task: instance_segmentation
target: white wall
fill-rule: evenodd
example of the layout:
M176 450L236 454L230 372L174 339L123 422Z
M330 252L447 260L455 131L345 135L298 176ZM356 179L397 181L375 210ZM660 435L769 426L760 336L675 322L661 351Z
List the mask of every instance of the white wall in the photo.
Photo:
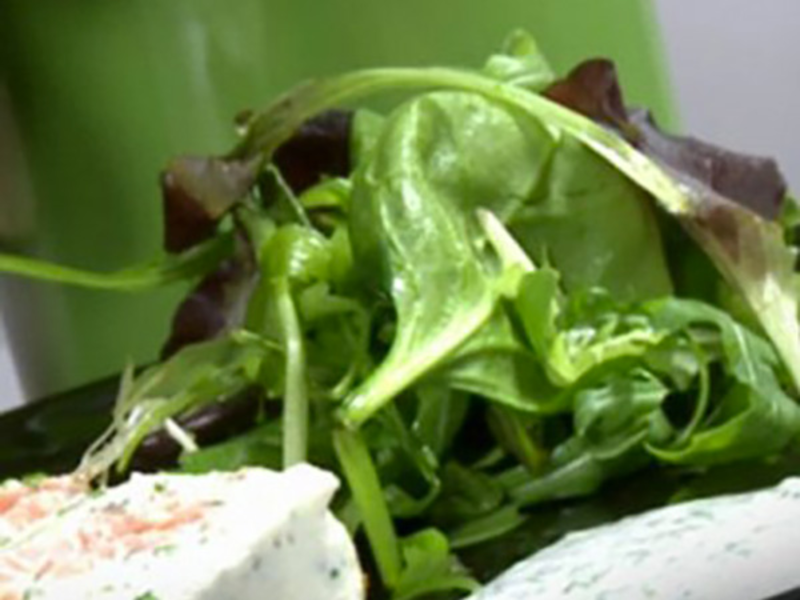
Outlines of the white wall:
M7 343L7 338L5 334L5 326L0 318L0 410L16 406L22 402L23 396L18 379L14 370L13 363Z
M666 52L684 131L731 148L776 157L794 190L800 190L800 47L797 42L800 29L800 3L796 0L656 0L656 10L666 44Z
M777 157L794 189L800 191L800 64L797 38L800 31L800 0L656 0L656 12L662 28L668 62L684 131L735 149ZM22 394L12 368L4 334L0 326L0 408L19 402Z

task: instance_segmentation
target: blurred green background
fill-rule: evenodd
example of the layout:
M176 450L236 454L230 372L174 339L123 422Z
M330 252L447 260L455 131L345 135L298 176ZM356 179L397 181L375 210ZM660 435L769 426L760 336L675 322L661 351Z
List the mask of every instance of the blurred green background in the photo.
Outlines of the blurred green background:
M556 69L562 73L586 56L606 56L616 60L627 95L634 102L652 107L663 123L675 124L651 3L645 0L475 0L452 2L409 0L404 2L281 0L0 0L0 159L0 241L1 247L85 268L110 270L149 258L161 251L161 208L156 176L170 156L222 152L233 143L232 118L240 109L259 106L300 79L366 66L434 63L479 67L511 29L522 27L533 33ZM116 372L128 360L142 362L154 359L168 328L171 311L182 289L127 296L54 287L5 279L0 292L10 338L27 396L36 397Z

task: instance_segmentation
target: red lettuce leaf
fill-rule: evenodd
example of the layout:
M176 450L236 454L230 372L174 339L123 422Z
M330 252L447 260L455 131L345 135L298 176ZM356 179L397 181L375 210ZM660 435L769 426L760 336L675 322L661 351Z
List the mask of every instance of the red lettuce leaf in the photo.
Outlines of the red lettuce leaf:
M292 137L281 145L273 155L273 161L280 171L284 179L295 193L300 193L318 183L326 176L347 176L350 172L350 143L353 115L351 111L328 110L305 122Z
M235 159L182 157L171 162L162 179L164 194L167 250L176 251L194 245L213 235L220 219L236 205L256 182L256 160L243 161ZM246 305L259 274L253 249L239 227L236 254L200 281L180 304L173 318L171 333L162 350L162 358L167 358L186 345L212 339L242 324ZM293 136L277 149L273 159L283 178L295 193L299 193L328 176L346 176L350 168L350 140L352 112L330 110L306 121Z
M167 252L181 252L209 238L215 233L218 222L235 204L243 198L255 183L258 172L258 161L252 160L247 162L209 157L180 157L171 161L161 177L164 217L164 245Z
M179 305L173 317L170 335L162 349L161 358L166 359L185 346L214 338L242 325L244 321L247 303L256 284L258 276L258 268L254 251L250 242L241 229L237 229L235 254L221 263L217 269L204 277Z
M784 231L778 218L787 208L786 184L773 160L732 152L694 139L663 134L645 113L625 109L625 120L621 119L620 106L624 106L613 64L607 61L593 61L572 71L565 80L556 83L547 92L550 97L602 124L611 127L648 157L668 175L672 182L654 181L654 174L646 175L637 172L635 155L617 164L620 170L652 193L665 210L678 220L695 242L708 256L725 279L743 298L774 345L784 362L796 393L800 392L800 324L798 320L798 288L795 270L796 250L785 243ZM600 147L614 158L614 149Z
M547 97L596 121L614 128L624 137L645 154L691 182L694 187L703 186L769 220L775 220L779 216L786 193L786 183L774 160L731 151L694 138L671 135L661 131L647 111L626 109L614 65L610 60L594 59L580 64L563 79L555 83L544 92Z

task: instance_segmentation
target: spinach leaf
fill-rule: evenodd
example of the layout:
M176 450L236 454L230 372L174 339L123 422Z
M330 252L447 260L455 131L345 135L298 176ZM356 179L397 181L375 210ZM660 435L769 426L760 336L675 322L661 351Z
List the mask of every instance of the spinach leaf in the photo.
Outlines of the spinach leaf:
M448 357L448 362L440 371L433 371L430 377L440 377L455 389L484 397L525 412L547 412L557 400L558 390L548 381L546 373L541 364L535 360L535 355L524 347L504 311L498 310L490 317L485 326Z
M508 220L508 226L520 244L538 265L553 265L561 274L565 292L588 290L593 287L603 288L620 301L660 297L672 294L672 287L661 245L661 236L655 221L652 204L646 192L620 175L618 171L574 138L562 135L554 149L546 177L530 201Z
M499 297L492 266L475 211L486 206L499 214L507 214L526 199L538 179L537 165L543 166L548 150L548 133L529 120L520 120L506 110L473 94L436 94L419 98L401 107L387 122L371 160L355 175L350 227L355 262L392 297L397 313L397 329L389 353L365 382L346 400L342 416L349 425L361 424L395 396L431 371L446 369L454 360L479 351L509 336L502 333L505 317L497 311Z

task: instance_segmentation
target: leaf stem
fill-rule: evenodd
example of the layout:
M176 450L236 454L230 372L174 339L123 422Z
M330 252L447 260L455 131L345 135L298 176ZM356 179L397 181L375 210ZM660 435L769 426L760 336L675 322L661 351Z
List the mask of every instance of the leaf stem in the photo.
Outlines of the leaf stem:
M490 422L496 426L500 444L515 456L529 471L532 475L537 476L542 473L549 460L549 453L534 440L520 419L519 415L506 407L498 406L492 406L489 414Z
M309 408L305 369L305 353L299 320L292 296L289 283L286 278L279 278L274 283L277 309L282 331L286 357L285 378L285 393L283 405L283 463L285 468L305 461L307 456Z
M234 246L232 236L228 234L216 237L178 255L167 255L154 261L108 273L95 272L51 263L34 258L4 254L0 254L0 273L23 276L49 282L103 290L128 292L144 290L161 286L180 280L196 277L207 273L223 259L232 254Z
M672 445L679 448L687 444L696 431L700 426L707 413L710 399L710 379L709 368L707 364L701 364L698 374L698 392L694 410L691 419L685 428ZM699 348L693 343L695 352L699 353Z
M666 210L675 213L685 212L691 200L662 168L611 131L605 129L582 115L528 90L472 72L449 68L382 68L356 71L329 78L313 80L301 84L282 96L251 120L247 134L230 154L232 158L246 158L261 155L268 160L279 145L287 139L307 120L321 111L388 91L423 89L455 89L477 93L517 108L538 119L549 128L570 134L617 168L625 175L658 198Z
M333 440L336 452L356 504L360 512L366 533L382 580L387 587L391 588L395 587L399 579L402 566L398 540L376 469L365 443L358 432L341 429L334 432Z

